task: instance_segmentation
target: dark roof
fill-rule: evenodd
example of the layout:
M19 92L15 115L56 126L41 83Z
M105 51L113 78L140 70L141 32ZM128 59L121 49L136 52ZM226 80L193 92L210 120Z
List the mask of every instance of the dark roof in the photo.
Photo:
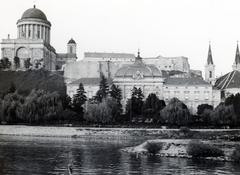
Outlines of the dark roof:
M230 72L218 78L217 79L214 86L215 87L219 89L220 89L224 90L222 89L233 88L240 88L240 72L236 70L231 72Z
M64 53L57 53L57 58L75 58L76 56L76 54Z
M75 40L74 40L71 38L68 42L68 44L76 44Z
M34 8L27 9L23 14L21 19L34 18L45 20L47 21L47 18L45 14L39 9L35 8L35 5Z
M162 76L162 75L159 69L154 65L152 65L144 64L141 57L140 56L138 52L138 56L135 58L135 62L133 64L127 65L122 66L117 72L116 71L115 77L133 77L137 75L139 75L143 77L158 77Z
M164 77L168 77L176 75L181 75L186 73L178 70L169 70L171 71L165 70L161 70L163 78Z
M211 49L211 45L209 43L209 47L208 54L207 63L208 65L213 64L212 53Z
M197 77L189 77L187 78L166 78L164 84L167 85L185 86L193 86L202 85L206 85L210 86L211 85L202 79L203 78Z
M81 83L84 85L99 85L101 79L98 77L92 77L90 78L81 78L77 80L70 83L72 85L79 85ZM108 84L112 84L112 79L108 79Z
M85 52L84 55L84 57L95 58L135 58L135 55L134 54L124 53L111 53L95 52Z

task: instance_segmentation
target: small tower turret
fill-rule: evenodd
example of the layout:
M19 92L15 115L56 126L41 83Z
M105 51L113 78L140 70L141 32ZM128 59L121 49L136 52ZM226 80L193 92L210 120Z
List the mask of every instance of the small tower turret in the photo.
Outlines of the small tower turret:
M215 66L213 62L211 47L211 45L209 42L209 46L208 53L207 62L205 66L205 80L211 84L214 85L215 81Z
M67 53L71 55L75 55L74 54L76 55L76 42L71 38L68 43L67 46Z

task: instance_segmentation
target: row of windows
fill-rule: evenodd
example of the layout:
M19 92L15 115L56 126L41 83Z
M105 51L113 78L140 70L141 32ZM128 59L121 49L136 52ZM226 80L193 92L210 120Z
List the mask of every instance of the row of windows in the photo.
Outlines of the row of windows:
M179 87L178 86L174 87L170 87L166 86L165 89L172 88L178 89ZM195 85L195 89L198 89L200 87L196 86ZM187 85L186 87L185 85L185 89L188 89ZM206 89L210 88L206 86L205 89Z
M183 91L184 94L190 94L191 91ZM200 94L200 91L193 91L194 94ZM172 91L176 94L177 94L181 93L181 91ZM210 94L210 91L205 91L202 93L206 94ZM168 94L172 92L170 91L164 91L164 93Z

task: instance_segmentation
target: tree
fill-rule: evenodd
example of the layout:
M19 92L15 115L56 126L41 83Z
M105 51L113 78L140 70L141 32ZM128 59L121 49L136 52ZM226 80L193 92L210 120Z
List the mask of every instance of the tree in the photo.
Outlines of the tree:
M119 87L119 86L114 85L116 84L112 84L110 92L109 92L111 97L117 100L118 103L121 104L122 96L122 92L120 88Z
M206 126L211 124L211 114L213 110L213 106L208 104L202 104L197 107L198 121L195 122L200 122L202 124Z
M118 122L122 121L121 120L121 118L119 118L121 113L122 113L122 106L121 102L122 98L122 92L120 88L114 84L112 84L111 89L109 93L110 93L110 97L116 101L118 103L116 104L118 105L114 106L114 110L117 112L114 114L112 115L114 115L114 119Z
M18 69L20 66L20 61L19 57L15 56L14 59L14 63L15 69Z
M32 66L31 61L30 63L30 58L29 58L25 60L24 61L24 67L27 69L31 68L29 67Z
M4 58L0 60L1 69L10 69L11 65L11 63L7 57L4 57Z
M66 96L65 94L62 98L62 101L63 109L71 109L72 107L72 100L70 96L66 94Z
M144 96L142 92L141 88L139 88L133 87L132 92L131 99L130 99L127 101L126 110L127 115L131 118L133 117L137 117L142 115L143 109L142 110L143 106L143 100Z
M208 104L200 104L202 105L198 105L197 110L197 114L199 115L203 114L205 110L213 110L213 106Z
M190 117L190 113L186 105L182 102L176 98L172 98L169 103L166 107L162 109L160 113L164 120L165 120L166 124L173 125L181 126L183 125L187 125L191 122Z
M77 93L73 96L73 100L72 107L73 105L73 110L81 116L79 117L82 117L84 112L83 103L84 105L87 100L86 93L84 89L84 87L82 83L80 83L79 86L78 90L77 88Z
M21 115L26 122L31 123L44 123L54 121L59 121L60 115L63 111L62 102L60 97L58 93L56 92L49 93L42 90L32 90L32 91L26 98L24 103L22 107L22 111Z
M144 112L144 116L147 118L152 118L156 121L154 122L159 122L160 120L160 110L162 110L166 105L164 101L159 99L156 95L157 94L152 93L150 94L149 94L145 102L144 103L144 108L143 106Z
M107 80L103 74L101 74L101 78L99 86L99 90L97 92L95 97L96 101L100 102L107 97L109 92L109 88Z
M211 120L213 124L213 125L218 126L236 126L237 124L237 117L234 111L234 107L233 104L229 105L231 104L225 105L224 101L217 106L211 114Z
M10 123L16 123L20 121L23 121L22 111L22 107L24 103L24 98L16 93L10 93L6 95L5 96L1 103L2 103L1 112L1 121L4 121Z
M84 119L89 122L92 123L103 124L107 124L114 123L119 115L120 113L118 106L118 102L114 99L109 97L104 99L103 100L103 101L99 103L91 104L89 104L86 112L84 115Z

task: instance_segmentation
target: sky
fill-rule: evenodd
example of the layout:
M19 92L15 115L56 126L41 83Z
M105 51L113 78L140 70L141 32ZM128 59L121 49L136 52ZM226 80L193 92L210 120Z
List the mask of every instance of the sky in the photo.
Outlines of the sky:
M216 75L219 76L232 70L232 66L235 55L237 41L240 40L240 0L1 0L0 13L0 39L6 38L9 33L11 38L16 38L17 32L16 23L21 17L24 11L36 4L36 7L43 11L52 25L51 30L51 45L60 53L66 52L66 44L71 37L77 42L77 49L78 58L82 60L84 52L111 52L136 53L139 47L142 57L155 57L159 55L168 57L177 56L184 56L189 58L191 69L196 69L204 71L204 65L206 64L209 40L211 41L213 60L216 66Z

